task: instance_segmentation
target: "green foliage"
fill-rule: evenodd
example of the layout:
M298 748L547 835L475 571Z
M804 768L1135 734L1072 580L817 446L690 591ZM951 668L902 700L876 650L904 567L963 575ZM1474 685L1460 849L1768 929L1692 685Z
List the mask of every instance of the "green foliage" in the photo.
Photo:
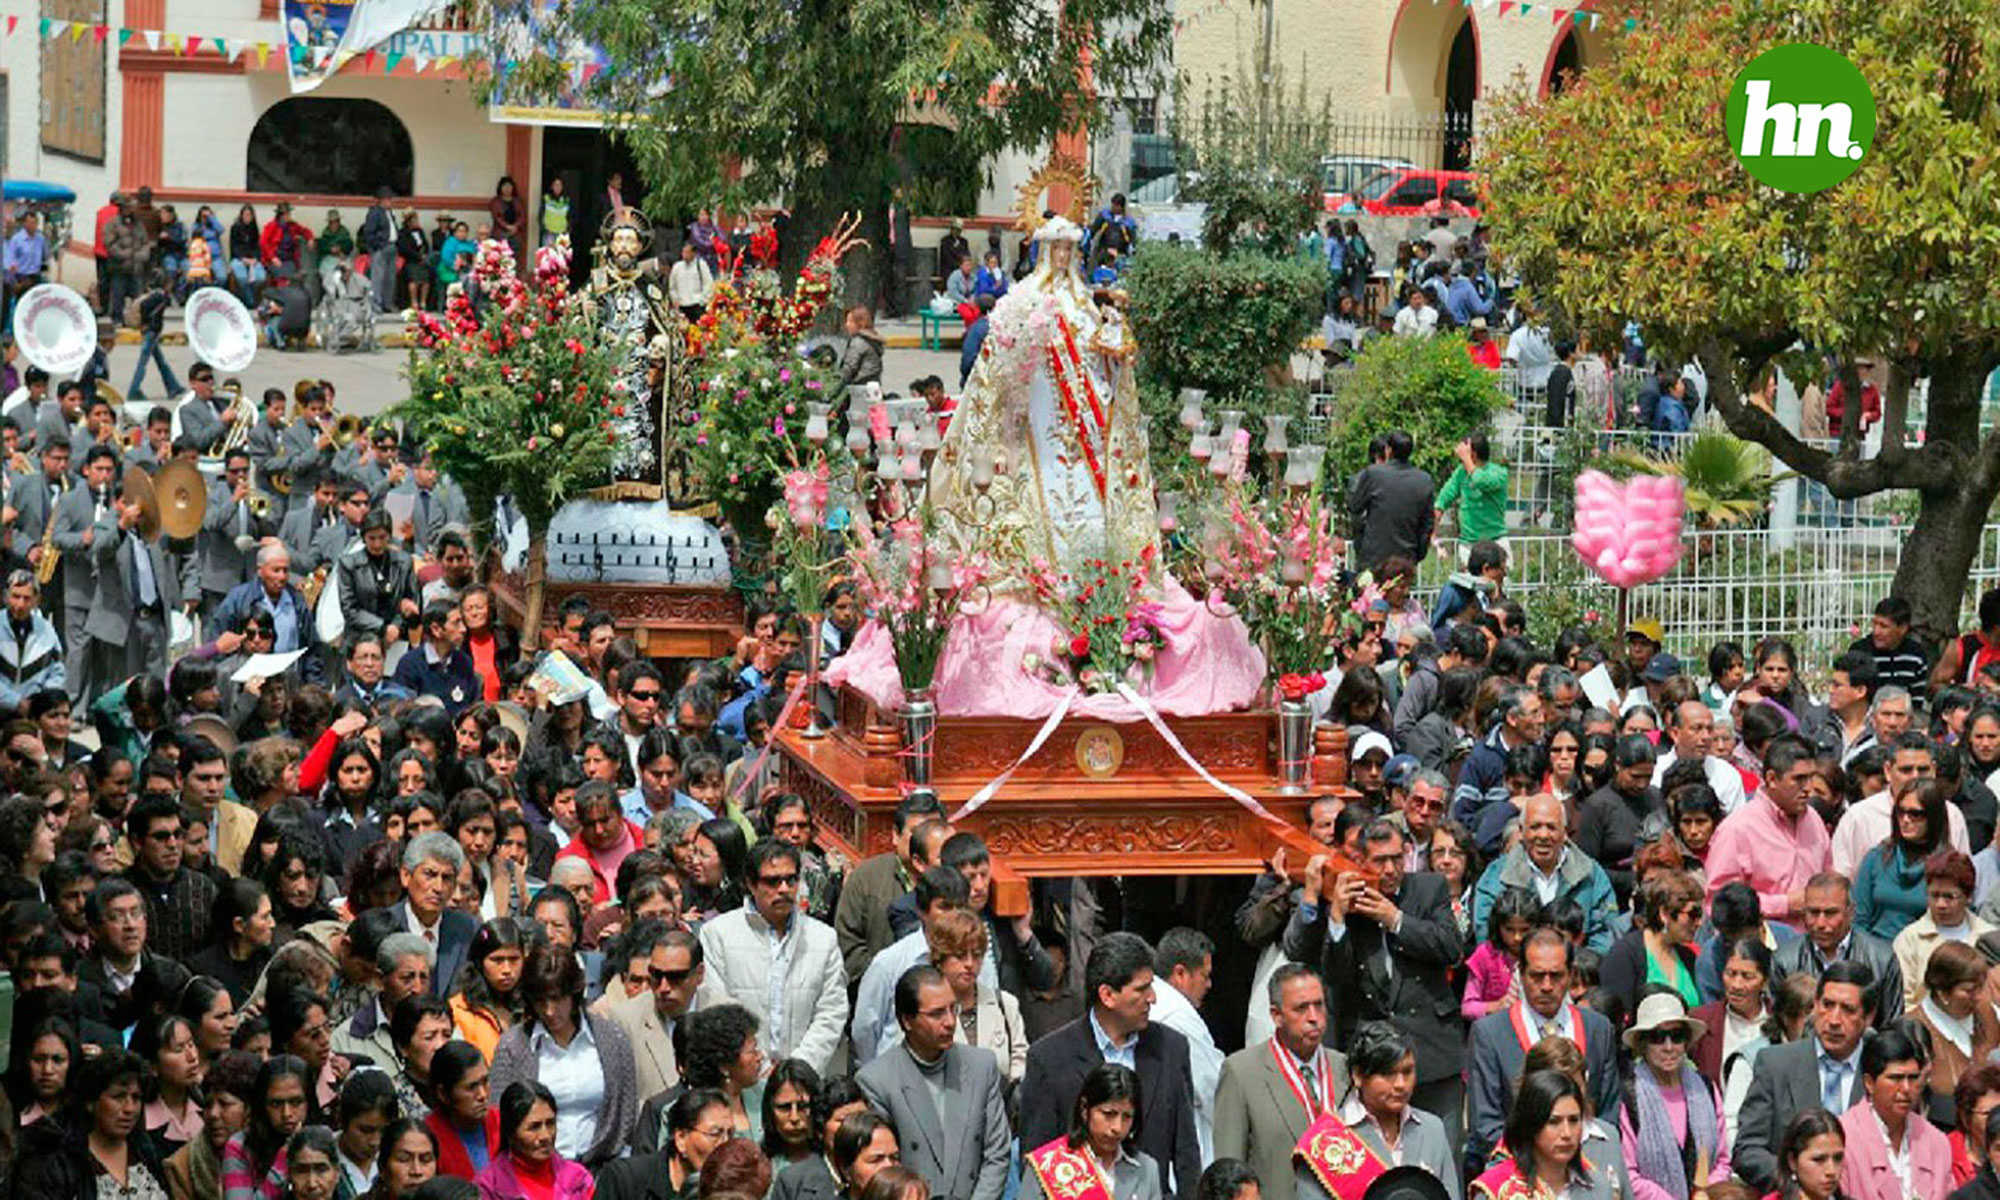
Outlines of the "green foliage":
M646 205L657 216L674 219L708 204L737 212L781 198L800 218L798 236L817 237L841 210L859 210L878 223L901 173L898 126L914 109L926 123L949 127L953 159L962 170L978 168L1001 148L1040 148L1059 132L1102 118L1103 99L1156 92L1172 34L1172 13L1164 0L1070 0L1059 7L1025 0L972 0L946 5L908 0L803 0L786 4L747 4L729 0L604 0L565 6L545 45L576 35L603 46L610 65L585 90L633 151L648 186ZM566 65L542 55L516 70L512 86L558 85L566 79ZM991 103L995 82L1003 80L1007 102Z
M1687 509L1701 528L1719 528L1755 521L1766 513L1773 488L1780 479L1771 473L1770 455L1761 447L1709 425L1682 443L1673 457L1657 457L1626 448L1611 454L1608 459L1634 473L1677 476L1684 480Z
M1415 442L1414 461L1441 486L1455 465L1453 450L1459 440L1484 427L1507 402L1493 373L1470 360L1463 334L1441 334L1432 338L1378 337L1366 341L1337 395L1329 430L1326 476L1329 481L1345 481L1367 464L1367 444L1373 436L1398 428L1409 430Z
M388 414L403 420L448 475L466 492L472 514L483 522L498 495L509 495L537 536L566 501L610 482L615 443L610 420L622 414L623 396L613 389L615 351L598 343L589 305L564 293L561 269L544 276L543 285L532 292L513 275L512 257L499 242L483 243L477 267L490 301L477 316L463 300L455 300L443 316L421 316L408 365L409 396Z
M769 341L748 340L716 351L704 357L694 422L683 438L701 493L716 501L740 535L763 538L766 514L783 493L783 472L813 456L804 435L810 404L837 402L837 375L788 355Z
M1293 98L1285 98L1282 68L1261 69L1247 63L1233 75L1210 83L1198 104L1190 104L1183 87L1175 111L1185 114L1177 124L1178 164L1185 180L1182 192L1187 199L1206 204L1202 235L1204 247L1226 256L1241 235L1275 253L1288 250L1296 233L1313 225L1322 205L1321 158L1328 144L1331 104L1324 97L1316 108L1311 102L1303 78Z

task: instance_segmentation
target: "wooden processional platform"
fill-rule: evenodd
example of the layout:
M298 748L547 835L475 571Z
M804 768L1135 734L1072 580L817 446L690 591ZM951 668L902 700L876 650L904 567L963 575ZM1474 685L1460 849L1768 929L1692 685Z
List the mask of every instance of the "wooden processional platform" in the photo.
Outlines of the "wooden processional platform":
M1216 777L1250 795L1279 822L1268 822L1198 777L1148 723L1069 718L981 807L953 824L983 836L996 860L996 877L1243 874L1258 872L1281 845L1299 862L1325 849L1306 837L1305 808L1314 795L1345 791L1344 731L1321 730L1315 747L1313 788L1294 796L1280 792L1274 713L1242 712L1166 721L1191 755ZM850 688L838 692L836 727L824 738L807 739L794 727L777 734L785 788L808 798L822 841L858 859L891 848L894 810L904 792L902 738L897 718ZM1013 765L1034 739L1040 720L943 717L937 720L932 784L947 813L955 813L982 787Z

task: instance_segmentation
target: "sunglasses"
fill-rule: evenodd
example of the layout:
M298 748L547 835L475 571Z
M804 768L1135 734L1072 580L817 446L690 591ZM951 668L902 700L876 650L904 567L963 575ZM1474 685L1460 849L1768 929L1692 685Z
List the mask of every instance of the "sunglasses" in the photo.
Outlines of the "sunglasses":
M690 968L678 970L663 970L656 968L649 968L648 973L651 980L655 985L664 984L672 986L677 986L687 979L694 969Z
M761 875L757 877L757 882L762 886L774 888L794 886L798 883L799 875L795 872L790 874L772 875Z
M662 693L657 690L633 690L626 693L631 699L639 701L657 701Z
M1688 1031L1684 1027L1674 1026L1651 1030L1642 1035L1642 1042L1648 1045L1685 1044L1690 1040Z

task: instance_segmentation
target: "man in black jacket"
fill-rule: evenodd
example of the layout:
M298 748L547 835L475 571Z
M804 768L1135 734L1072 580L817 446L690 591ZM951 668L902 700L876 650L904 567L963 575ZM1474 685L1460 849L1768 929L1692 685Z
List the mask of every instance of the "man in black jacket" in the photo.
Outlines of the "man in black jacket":
M1304 894L1285 931L1283 945L1288 959L1317 967L1328 989L1335 1045L1346 1045L1358 1023L1386 1019L1409 1039L1416 1053L1417 1085L1409 1103L1442 1119L1451 1145L1459 1142L1465 1094L1463 1077L1465 1036L1458 1000L1446 974L1461 960L1461 945L1445 879L1431 872L1406 872L1407 847L1403 830L1385 818L1372 821L1362 833L1364 864L1378 876L1373 885L1358 871L1326 878L1327 856L1317 856L1307 864Z
M1086 964L1085 985L1091 1001L1085 1016L1051 1032L1030 1046L1020 1097L1019 1129L1022 1146L1039 1147L1068 1132L1071 1113L1087 1073L1104 1061L1118 1062L1134 1069L1141 1080L1140 1148L1160 1165L1162 1193L1191 1199L1202 1171L1201 1155L1193 1120L1193 1093L1188 1043L1179 1033L1149 1021L1154 977L1152 948L1136 934L1112 933L1095 945Z
M1406 556L1413 562L1421 562L1427 555L1435 518L1434 502L1436 487L1429 473L1412 464L1413 438L1407 431L1398 429L1387 435L1387 458L1360 470L1350 486L1348 501L1349 513L1356 538L1356 562L1364 568L1373 568L1392 555Z

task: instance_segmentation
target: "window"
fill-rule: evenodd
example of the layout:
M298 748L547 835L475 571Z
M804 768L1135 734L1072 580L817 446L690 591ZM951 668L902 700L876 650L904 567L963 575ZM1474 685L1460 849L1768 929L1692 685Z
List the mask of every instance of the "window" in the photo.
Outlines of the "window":
M1478 207L1481 202L1478 186L1475 180L1470 178L1452 178L1445 183L1445 195L1446 199L1468 207Z
M1158 133L1158 101L1156 97L1128 97L1124 101L1134 134L1141 136L1150 136Z
M1385 203L1394 207L1410 206L1417 207L1430 203L1437 198L1438 178L1428 175L1416 175L1408 178L1398 185Z
M372 100L299 97L281 101L264 113L250 133L246 187L249 191L341 195L371 195L383 185L399 196L413 192L414 158L411 140L402 122L386 106Z

